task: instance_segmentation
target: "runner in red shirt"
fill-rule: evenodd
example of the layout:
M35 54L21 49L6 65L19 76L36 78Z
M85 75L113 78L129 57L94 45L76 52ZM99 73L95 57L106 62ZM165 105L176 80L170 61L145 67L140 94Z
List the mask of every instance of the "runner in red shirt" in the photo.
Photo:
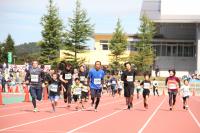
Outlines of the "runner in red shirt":
M179 90L180 86L180 82L179 78L175 76L176 72L174 69L170 69L169 72L169 74L170 76L166 78L166 85L168 89L169 98L169 102L170 110L172 110L174 105L175 105L176 100L176 96Z

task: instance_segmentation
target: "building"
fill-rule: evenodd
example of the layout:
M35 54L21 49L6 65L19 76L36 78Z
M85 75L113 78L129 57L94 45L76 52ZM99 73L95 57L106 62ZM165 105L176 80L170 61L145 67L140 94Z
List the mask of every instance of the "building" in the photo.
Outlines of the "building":
M198 0L189 0L191 1L183 0L144 0L142 6L141 15L146 14L149 18L155 22L157 34L159 35L159 38L154 38L153 45L155 49L156 54L156 58L155 65L159 66L160 70L164 73L161 74L165 75L166 71L170 68L174 68L180 72L188 72L192 73L196 72L200 73L200 9L198 6Z

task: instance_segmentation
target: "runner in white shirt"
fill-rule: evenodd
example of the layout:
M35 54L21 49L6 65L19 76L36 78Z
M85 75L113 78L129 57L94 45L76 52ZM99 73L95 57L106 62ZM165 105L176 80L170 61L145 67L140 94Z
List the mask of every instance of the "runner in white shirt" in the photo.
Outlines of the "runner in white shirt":
M181 91L183 98L182 96L183 100L183 109L186 109L187 111L188 107L188 102L190 94L190 92L189 88L190 88L189 84L189 80L188 79L184 79L183 83L184 81L184 85L182 86L181 87Z

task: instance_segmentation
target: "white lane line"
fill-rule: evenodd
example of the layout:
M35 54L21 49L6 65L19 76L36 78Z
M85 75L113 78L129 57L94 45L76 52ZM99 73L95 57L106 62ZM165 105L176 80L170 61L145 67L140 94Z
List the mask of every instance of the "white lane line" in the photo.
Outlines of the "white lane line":
M189 112L195 122L198 126L200 129L200 124L198 120L189 108L188 110Z
M142 133L143 131L149 123L151 120L155 115L158 111L160 107L161 107L164 102L166 98L166 96L154 111L150 117L148 119L142 127L138 132L138 133Z
M97 122L107 118L116 114L124 110L125 108L124 109L116 111L108 115L107 115L95 120L88 123L76 128L69 131L66 132L68 133L72 133L78 130L93 124ZM138 102L132 105L134 106L142 102L142 100Z
M29 122L17 125L12 126L5 128L0 129L0 132L4 131L18 127L19 127L27 125L32 124L43 121L52 119L67 115L73 114L76 113L81 112L81 110L78 111L70 112L58 115L54 116L41 119ZM100 105L102 106L105 106L111 104L116 103L116 100L115 102L111 102L104 104ZM119 100L117 102L121 101L123 100ZM91 107L88 109L92 108L94 107Z

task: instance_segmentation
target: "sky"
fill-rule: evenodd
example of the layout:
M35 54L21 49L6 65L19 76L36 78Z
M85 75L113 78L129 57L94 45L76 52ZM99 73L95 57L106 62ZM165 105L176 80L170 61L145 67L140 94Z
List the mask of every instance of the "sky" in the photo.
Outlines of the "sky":
M48 0L0 0L0 42L4 42L8 34L12 34L11 35L15 42L15 46L26 42L34 42L42 40L41 33L42 28L40 24L41 18L47 11ZM142 0L81 0L82 6L86 11L87 9L88 16L91 20L91 23L95 25L95 33L111 33L113 32L118 18L120 18L125 32L132 34L138 31L139 24L139 20L140 12L142 4ZM54 2L58 8L60 17L62 20L65 27L67 27L68 17L72 17L73 11L75 7L75 0L54 0ZM88 45L92 46L91 40Z

